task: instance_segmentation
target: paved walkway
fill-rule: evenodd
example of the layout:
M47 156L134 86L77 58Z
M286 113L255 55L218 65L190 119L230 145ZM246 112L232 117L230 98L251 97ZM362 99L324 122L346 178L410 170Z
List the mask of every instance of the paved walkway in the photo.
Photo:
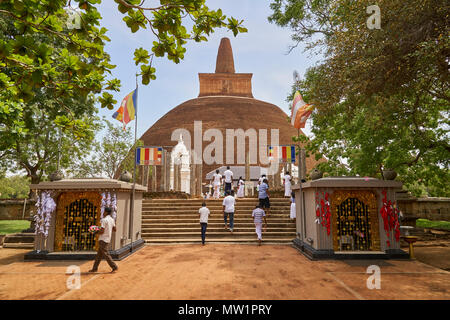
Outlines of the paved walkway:
M252 245L209 244L203 247L199 245L171 245L147 246L128 258L118 262L119 271L113 275L105 261L100 264L99 273L91 274L87 273L93 262L67 261L23 262L23 254L28 250L0 249L0 300L9 299L176 299L184 300L197 299L249 299L253 300L276 299L450 299L450 273L446 271L415 261L388 260L384 261L310 261L291 246L283 245L264 245L260 247ZM381 289L369 290L366 285L369 276L366 272L367 266L377 263L381 269ZM65 270L71 265L78 265L81 269L81 289L68 290L66 284L69 277Z

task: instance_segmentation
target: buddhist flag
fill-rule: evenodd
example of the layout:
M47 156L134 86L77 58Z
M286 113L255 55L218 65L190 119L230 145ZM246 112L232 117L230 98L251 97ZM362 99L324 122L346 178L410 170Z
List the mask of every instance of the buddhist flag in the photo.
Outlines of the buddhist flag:
M136 164L139 165L161 165L162 163L162 151L163 151L162 147L138 147L136 150Z
M112 117L117 120L123 123L124 128L125 130L126 123L127 125L130 121L135 119L135 117L137 106L137 89L138 91L137 87L136 89L127 95L123 100L118 110L114 113Z
M295 161L295 146L293 145L289 145L287 146L270 146L269 149L269 158L271 161L284 162L289 162L294 163Z
M292 105L291 124L297 129L304 128L306 123L306 121L311 114L314 108L314 106L306 103L304 102L302 97L300 93L297 91L294 96L293 104Z

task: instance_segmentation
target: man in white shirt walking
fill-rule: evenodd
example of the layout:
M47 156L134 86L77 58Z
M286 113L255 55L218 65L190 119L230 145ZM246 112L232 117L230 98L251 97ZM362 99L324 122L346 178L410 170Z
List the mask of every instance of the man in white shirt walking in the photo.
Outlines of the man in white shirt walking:
M229 166L227 166L227 170L224 172L225 182L225 195L227 192L231 192L231 188L233 179L233 172L231 171Z
M108 251L108 246L111 240L112 232L116 230L115 222L111 215L112 211L110 207L106 207L104 212L105 216L101 221L101 227L99 233L100 235L98 239L99 244L96 258L94 264L92 268L89 272L97 272L99 264L103 258L104 258L112 269L112 273L118 270L118 266L114 263Z
M213 187L214 189L213 198L218 199L219 199L220 193L219 195L219 191L221 183L222 177L219 172L219 170L216 170L216 172L213 176Z
M254 209L252 213L252 217L254 218L254 221L256 232L258 239L258 244L260 247L262 240L262 227L263 219L265 224L264 229L265 232L267 227L267 223L266 216L264 210L261 209L259 205L257 205L255 209Z
M259 200L259 204L260 208L268 210L267 211L267 215L269 215L270 203L269 195L268 190L269 188L267 179L264 179L262 183L259 186L258 196Z
M229 215L229 228L231 233L233 232L234 222L235 200L233 191L227 192L226 196L223 201L223 207L224 217L225 229L227 229L227 219Z
M206 207L206 203L204 201L202 204L202 208L199 209L200 220L201 230L202 245L204 246L205 244L206 231L208 222L208 218L210 214L210 210Z

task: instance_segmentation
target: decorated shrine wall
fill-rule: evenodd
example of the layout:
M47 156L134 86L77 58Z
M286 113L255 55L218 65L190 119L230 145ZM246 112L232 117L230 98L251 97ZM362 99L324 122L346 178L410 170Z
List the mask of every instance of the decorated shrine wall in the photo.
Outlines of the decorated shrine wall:
M35 249L41 251L57 252L64 251L89 251L96 250L97 239L92 239L91 235L87 234L86 225L92 224L99 225L105 207L112 207L117 229L111 240L111 250L118 250L126 244L121 239L129 239L130 195L129 191L122 192L113 190L78 191L70 190L64 191L44 190L39 192L41 201L37 201L35 220L37 233L35 244ZM136 192L135 197L133 228L133 242L140 238L142 203L142 192ZM50 200L54 201L52 212L46 209ZM73 247L67 248L68 245Z
M341 251L349 250L372 251L382 251L400 248L399 235L398 206L395 200L395 189L389 188L320 188L308 188L303 190L305 197L305 208L306 216L297 219L297 229L301 233L305 233L301 239L315 249ZM352 239L347 246L343 240L347 238ZM312 245L307 239L309 238L313 240ZM300 199L296 199L298 205L300 205Z
M116 222L117 229L115 233L113 233L113 237L112 239L114 247L121 246L121 239L124 239L128 238L129 229L130 213L130 199L129 194L124 193L120 191L117 195L118 214Z
M55 238L56 220L56 213L55 211L52 215L52 217L48 235L47 240L46 246L48 251L51 252L55 250ZM57 199L56 196L55 199Z
M130 216L130 192L117 192L117 206L118 208L116 224L117 231L113 233L112 244L112 249L117 249L123 246L126 243L122 243L122 239L128 239L129 230ZM134 209L133 222L133 241L140 237L140 234L137 238L137 234L141 229L141 217L142 205L141 201L135 201ZM142 200L142 192L135 193L136 200Z
M377 198L378 214L380 230L380 246L382 251L390 249L400 249L400 233L398 217L399 209L395 196L396 194L395 190L387 188L388 189L377 189Z
M301 203L301 197L300 197L298 192L296 192L296 196L295 200L297 213L296 222L296 227L297 237L299 237L303 242L305 238L304 235L305 231L304 220L304 216L303 212L304 208L303 203ZM305 194L304 190L303 192L303 196Z
M306 232L304 239L306 242L314 248L318 249L318 229L316 224L315 223L315 217L309 214L306 214L305 220ZM314 193L310 191L305 192L305 211L306 213L315 211L315 202ZM306 239L310 238L314 241L313 242L312 244Z
M331 199L330 198L333 190L326 188L316 188L314 194L314 208L315 216L314 224L317 230L317 249L328 249L333 248L333 229L331 208L330 203Z
M35 227L36 228L35 247L34 249L39 250L47 250L50 252L54 251L55 241L55 233L57 213L57 200L61 193L62 192L51 190L48 194L55 202L56 205L55 210L48 214L50 218L46 230L42 229L43 222L38 222L44 220L45 213L40 212L39 208L43 203L40 201L36 201L35 205L35 209L36 213L34 216L34 221L36 222ZM42 198L44 191L37 194Z

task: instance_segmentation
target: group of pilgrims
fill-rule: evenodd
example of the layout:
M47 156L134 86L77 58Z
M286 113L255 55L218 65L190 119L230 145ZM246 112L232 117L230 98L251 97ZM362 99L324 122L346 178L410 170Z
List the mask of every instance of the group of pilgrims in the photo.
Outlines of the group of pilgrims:
M217 169L211 182L214 188L214 192L212 196L215 199L220 199L222 189L225 197L222 204L223 208L224 228L233 234L235 208L236 198L245 198L245 180L240 176L237 185L238 189L236 194L233 189L233 173L228 166L222 177ZM269 190L269 185L267 177L263 174L259 179L257 187L259 203L252 212L258 241L258 245L261 245L262 239L262 232L267 230L267 222L266 218L269 214L270 209ZM202 202L202 206L199 210L201 230L202 245L205 245L206 233L210 211L207 207L206 202ZM284 196L291 197L290 218L295 220L295 196L291 189L291 177L287 171L283 178L285 190ZM204 199L209 199L211 195L209 193Z
M217 169L210 184L213 186L213 196L212 194L213 199L218 199L225 196L227 192L233 190L233 185L232 187L233 179L233 173L228 165L227 170L226 170L222 176ZM244 198L244 188L245 182L241 175L238 181L238 189L236 194L236 198ZM208 193L207 198L211 197Z
M213 192L212 199L219 199L220 197L224 197L227 191L234 190L233 181L233 173L228 166L226 171L222 175L218 169L215 172L211 181L211 185L213 186ZM285 190L285 197L291 196L291 182L292 178L287 171L283 177L283 182ZM236 198L245 198L245 180L240 176L237 183L237 189ZM265 174L261 174L263 175L259 178L257 189L263 182L267 178ZM209 199L212 195L207 193L206 197Z

